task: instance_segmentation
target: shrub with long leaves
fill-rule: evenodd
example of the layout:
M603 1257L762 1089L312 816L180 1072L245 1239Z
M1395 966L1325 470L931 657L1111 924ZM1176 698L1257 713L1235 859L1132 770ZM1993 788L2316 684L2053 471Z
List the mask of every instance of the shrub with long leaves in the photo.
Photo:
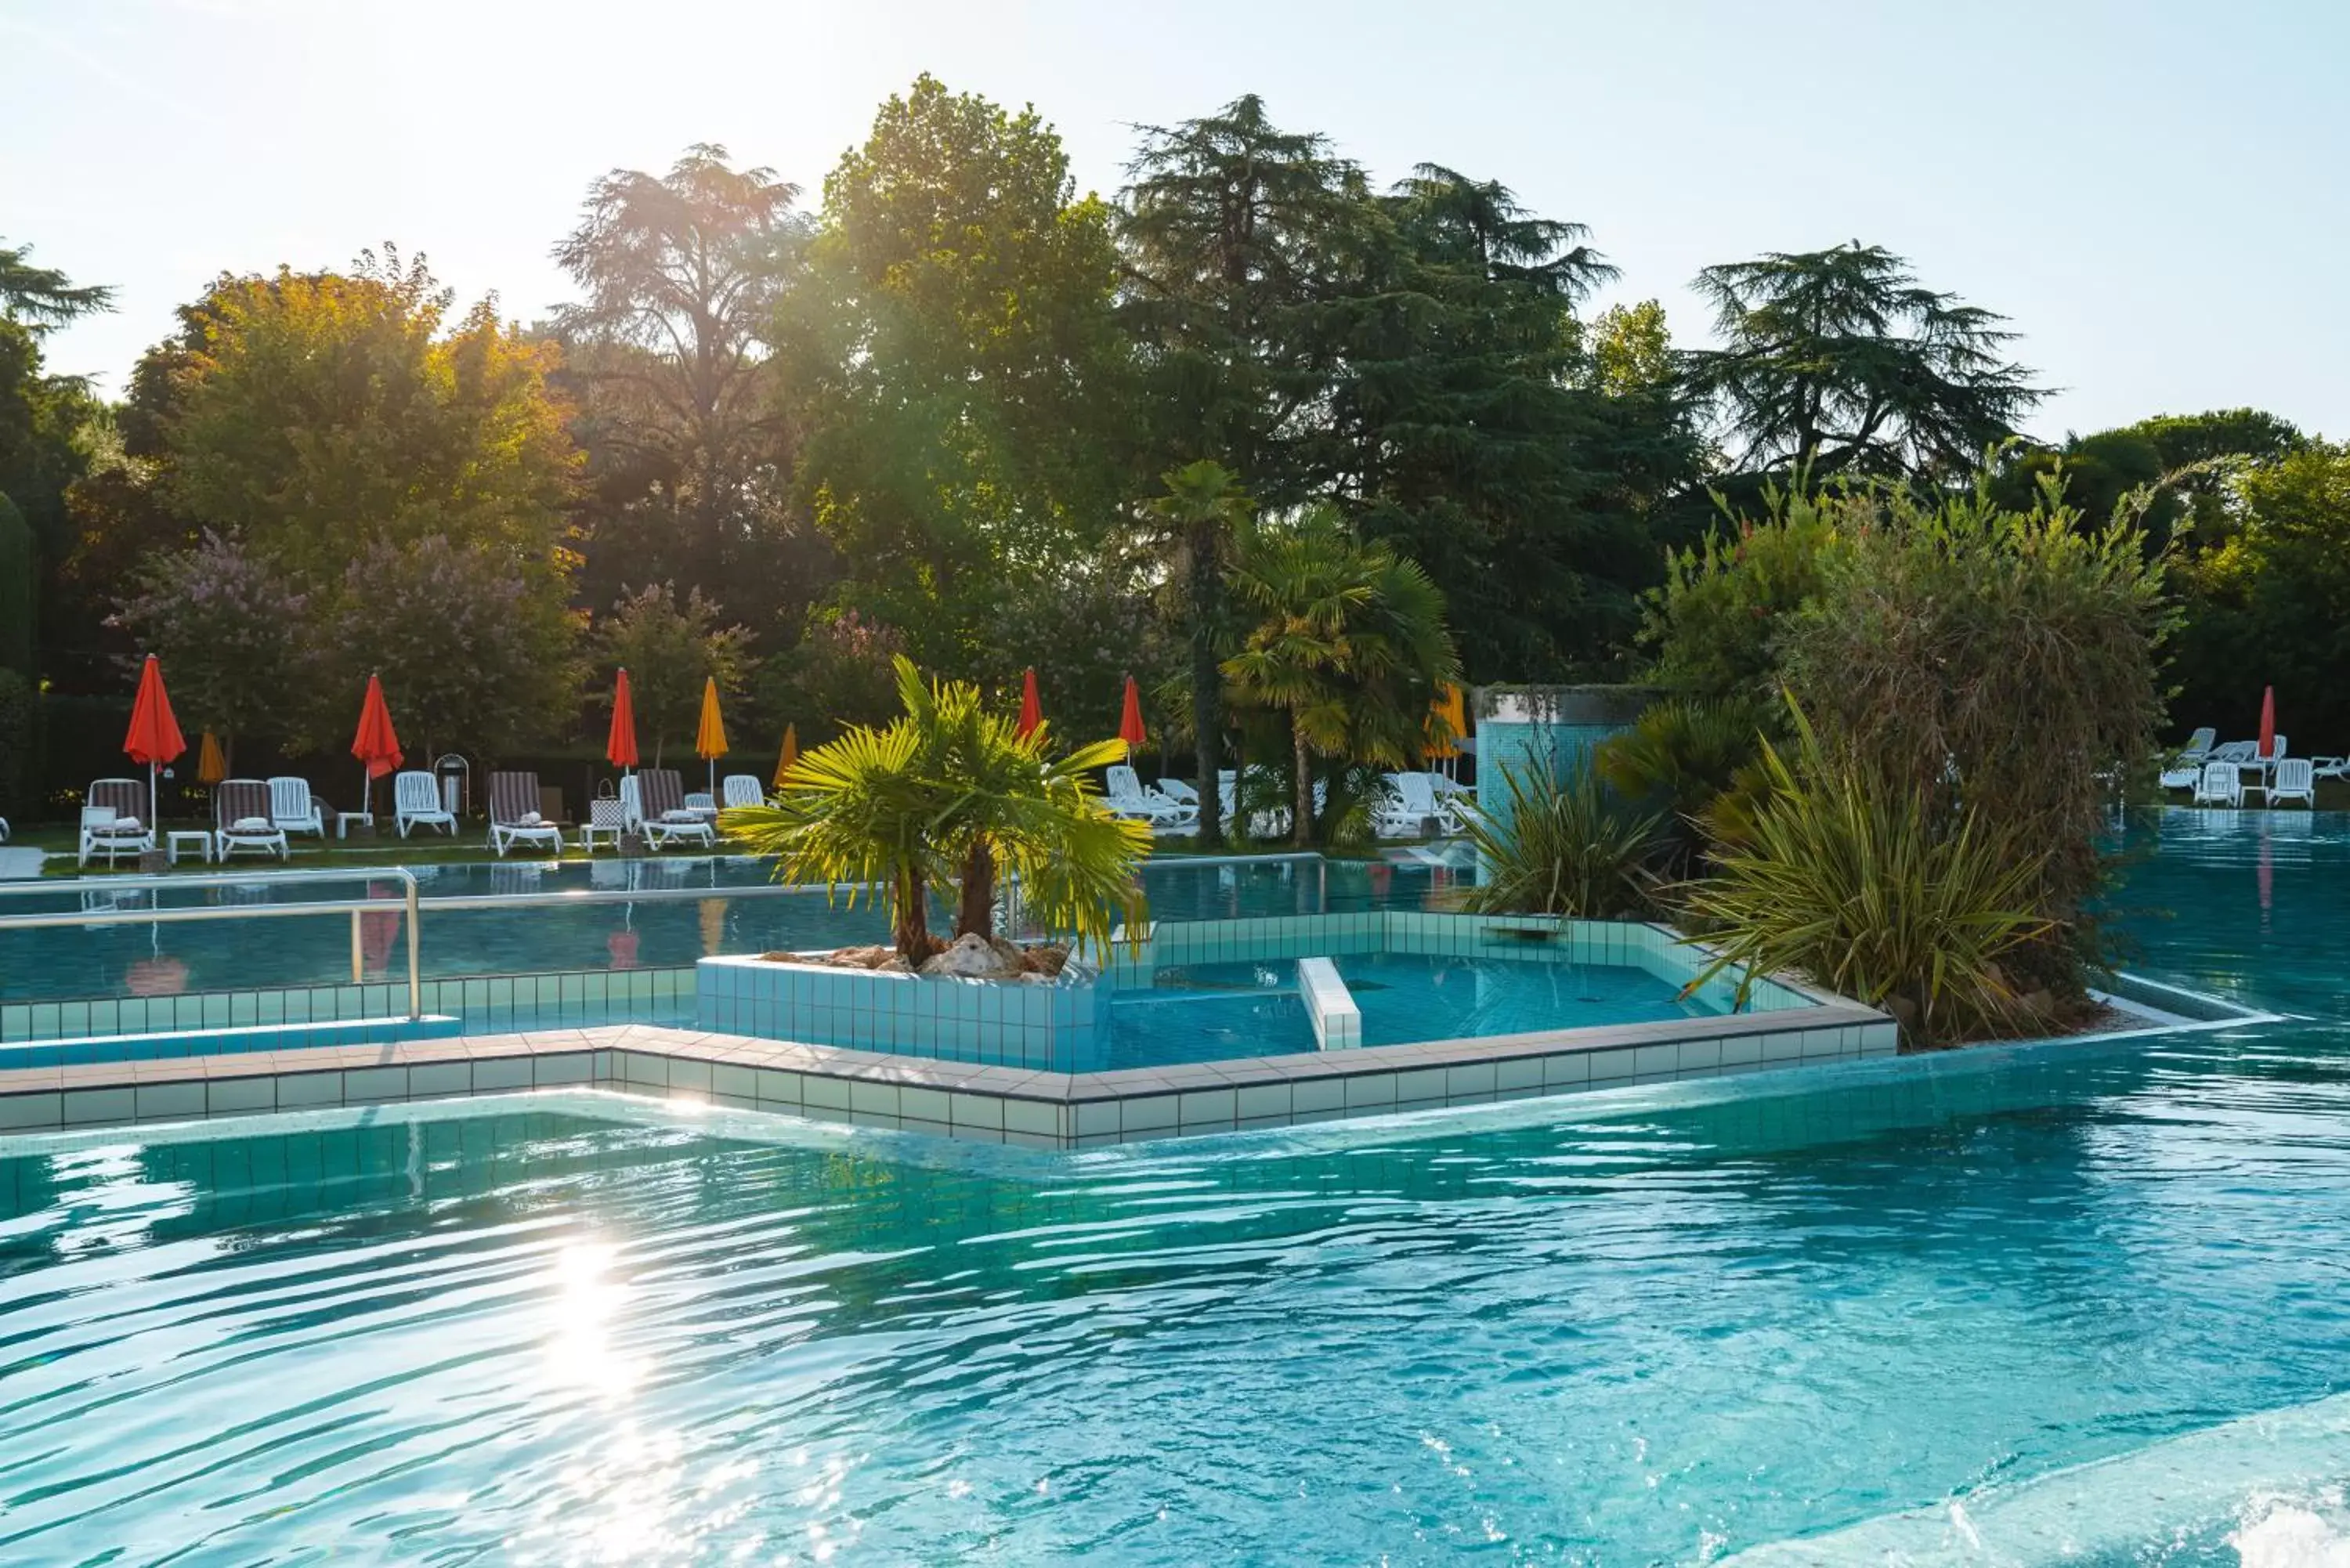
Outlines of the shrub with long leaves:
M1910 1044L1933 1044L2012 1029L2028 1020L2000 961L2051 927L2034 907L2043 858L1967 811L1952 825L1917 791L1887 787L1848 761L1829 755L1800 711L1795 711L1795 763L1770 746L1761 759L1768 793L1745 828L1748 836L1719 852L1715 876L1690 889L1688 911L1713 928L1705 937L1717 955L1689 989L1740 969L1739 1001L1745 1002L1755 976L1792 971L1846 996L1894 1012Z
M853 907L860 897L887 899L894 947L912 964L938 950L928 923L927 897L961 888L958 931L992 937L994 879L1003 870L1019 877L1024 909L1046 927L1103 948L1118 921L1138 922L1145 913L1136 873L1151 846L1148 826L1111 816L1093 790L1092 773L1126 756L1124 742L1112 739L1054 756L1046 725L1023 738L1013 718L988 711L975 685L929 681L901 655L893 660L903 713L885 728L857 726L801 755L771 804L724 812L720 825L733 841L749 853L775 856L778 880L825 882Z
M1552 760L1538 755L1523 765L1504 764L1495 771L1511 806L1505 819L1471 807L1463 825L1481 862L1481 882L1461 898L1462 908L1477 913L1538 913L1600 919L1640 911L1648 901L1644 872L1661 845L1662 819L1653 813L1629 813L1615 802L1588 766L1563 779Z

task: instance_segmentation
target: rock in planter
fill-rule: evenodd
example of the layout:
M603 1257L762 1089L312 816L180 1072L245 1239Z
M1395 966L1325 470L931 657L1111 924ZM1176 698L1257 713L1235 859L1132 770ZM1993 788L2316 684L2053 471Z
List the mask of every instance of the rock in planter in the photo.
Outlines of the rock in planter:
M958 937L946 950L922 963L918 972L926 976L944 976L994 980L1016 979L1021 968L1016 948L1013 950L1010 958L989 940L972 932Z

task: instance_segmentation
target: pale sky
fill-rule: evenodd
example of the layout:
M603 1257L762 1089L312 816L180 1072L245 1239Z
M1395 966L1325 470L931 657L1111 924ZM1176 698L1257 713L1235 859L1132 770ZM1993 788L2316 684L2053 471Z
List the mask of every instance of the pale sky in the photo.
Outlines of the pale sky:
M567 292L548 256L593 177L616 165L661 170L687 142L712 140L804 185L811 206L840 151L865 135L876 103L927 68L952 88L1035 107L1062 131L1082 185L1113 191L1139 122L1170 122L1255 90L1284 127L1319 130L1385 182L1426 160L1505 182L1542 214L1584 222L1625 276L1607 299L1662 298L1679 342L1701 341L1708 325L1685 286L1704 264L1861 238L1909 256L1924 281L2012 317L2018 356L2060 390L2034 423L2043 434L2248 403L2334 436L2350 434L2350 315L2342 299L2350 161L2350 9L2328 3L2089 0L1902 5L1850 0L1317 5L1196 0L1170 8L1088 4L446 2L442 0L0 0L0 236L80 280L118 286L120 311L54 337L52 364L120 389L131 361L216 272L341 265L383 239L421 253L466 301L494 289L508 315L535 317Z

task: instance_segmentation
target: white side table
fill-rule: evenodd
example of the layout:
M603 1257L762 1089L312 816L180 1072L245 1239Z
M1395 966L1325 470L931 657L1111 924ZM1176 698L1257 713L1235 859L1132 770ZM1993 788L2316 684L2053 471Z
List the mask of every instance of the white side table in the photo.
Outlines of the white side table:
M210 830L170 830L166 836L167 857L170 863L176 866L183 847L193 846L202 862L209 864L213 858L213 838Z

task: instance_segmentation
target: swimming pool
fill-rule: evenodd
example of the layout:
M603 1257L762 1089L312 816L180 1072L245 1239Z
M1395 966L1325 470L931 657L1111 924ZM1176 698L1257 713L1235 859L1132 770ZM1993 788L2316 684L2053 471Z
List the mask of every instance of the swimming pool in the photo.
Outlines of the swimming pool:
M1361 1044L1368 1046L1712 1016L1724 1010L1706 996L1681 997L1678 984L1632 967L1521 958L1384 952L1340 954L1331 961L1361 1011ZM1119 992L1112 1008L1111 1068L1167 1061L1196 1061L1315 1050L1316 1043L1298 992L1295 960L1162 967L1150 990Z
M379 1109L367 1126L256 1124L228 1138L137 1129L0 1143L0 1332L11 1347L0 1424L0 1559L274 1561L756 1562L1435 1562L1700 1563L1825 1533L1783 1562L1988 1561L2057 1561L2030 1521L2058 1512L2087 1563L2237 1562L2226 1535L2302 1508L2325 1531L2350 1470L2350 1425L2328 1404L2350 1373L2350 1022L2340 900L2350 822L2333 818L2277 836L2180 820L2132 885L2181 918L2137 921L2148 972L2313 1015L2262 1027L2108 1044L1990 1049L1763 1079L1626 1090L1464 1114L1047 1157L872 1133L759 1141L750 1121L714 1112L699 1128L542 1112ZM2223 1497L2178 1484L2174 1461L2225 1482ZM1970 1529L1985 1540L1972 1556L1934 1556Z
M687 966L707 954L819 948L886 940L886 919L863 903L852 909L819 889L772 890L766 864L743 857L702 857L536 865L467 865L421 868L421 970L432 980L577 971L614 973ZM346 919L327 918L0 930L0 1003L171 995L238 989L339 984L351 980L353 942ZM1166 860L1146 867L1142 878L1154 919L1171 921L1423 906L1450 878L1436 868L1305 857L1215 861ZM6 913L71 913L81 908L171 909L355 897L362 888L387 900L400 898L400 884L355 875L350 884L276 884L264 875L236 888L115 893L102 885L10 897ZM405 976L404 913L390 907L359 918L362 971L375 981ZM570 904L433 909L458 898L597 894Z

